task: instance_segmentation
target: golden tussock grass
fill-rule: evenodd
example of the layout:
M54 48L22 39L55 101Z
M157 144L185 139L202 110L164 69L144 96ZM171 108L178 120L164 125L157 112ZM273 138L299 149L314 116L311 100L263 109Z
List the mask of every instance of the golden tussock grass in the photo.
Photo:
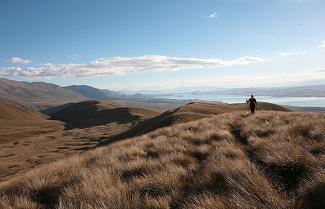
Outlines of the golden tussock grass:
M320 114L303 113L260 112L254 115L240 112L222 114L217 116L156 130L145 135L115 143L77 156L41 167L30 172L23 176L0 185L0 208L6 209L21 208L35 209L48 208L65 209L69 208L92 209L103 208L126 209L175 209L250 208L324 208L325 160L325 116Z

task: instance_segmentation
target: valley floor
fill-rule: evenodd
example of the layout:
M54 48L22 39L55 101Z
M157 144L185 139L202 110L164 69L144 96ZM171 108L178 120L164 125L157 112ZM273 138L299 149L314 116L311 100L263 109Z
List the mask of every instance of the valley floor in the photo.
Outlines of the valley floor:
M32 169L44 164L58 160L76 154L82 153L97 146L97 144L108 137L114 136L126 131L133 125L131 123L121 124L114 123L82 129L64 130L63 126L52 129L41 129L34 121L33 126L29 126L25 123L20 125L22 128L17 127L17 123L9 128L6 134L2 133L0 135L0 148L1 152L0 157L0 182L5 181L23 174ZM26 129L30 129L29 133Z

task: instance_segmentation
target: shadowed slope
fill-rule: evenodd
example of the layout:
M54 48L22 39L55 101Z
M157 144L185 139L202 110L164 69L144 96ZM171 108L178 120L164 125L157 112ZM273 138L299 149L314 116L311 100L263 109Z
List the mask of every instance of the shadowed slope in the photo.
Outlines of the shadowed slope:
M116 103L103 101L102 102L96 101L84 101L82 102L67 105L66 104L64 108L60 109L52 114L51 117L53 119L62 121L66 123L65 127L68 129L79 128L85 128L112 123L118 123L122 124L126 123L135 122L147 118L155 117L158 113L154 111L140 108L123 107Z

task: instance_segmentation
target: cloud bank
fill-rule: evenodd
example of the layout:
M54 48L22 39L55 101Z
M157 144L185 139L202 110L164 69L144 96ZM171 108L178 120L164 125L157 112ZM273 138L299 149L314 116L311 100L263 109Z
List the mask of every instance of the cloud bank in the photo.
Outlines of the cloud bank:
M20 65L23 64L31 64L32 62L30 60L17 57L13 57L7 61L10 62L8 63Z
M0 76L7 77L15 76L40 78L45 77L84 77L106 75L115 75L136 72L148 72L171 71L197 69L212 69L224 67L243 65L265 62L266 60L256 57L252 57L246 56L231 60L213 59L189 58L185 58L151 55L146 56L134 57L121 57L103 58L97 59L87 64L55 64L49 63L34 67L20 68L22 67L0 67Z

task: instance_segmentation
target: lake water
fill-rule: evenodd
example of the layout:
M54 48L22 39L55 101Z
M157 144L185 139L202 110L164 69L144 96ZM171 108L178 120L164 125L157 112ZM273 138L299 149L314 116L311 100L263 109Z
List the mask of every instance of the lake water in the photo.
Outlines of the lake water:
M325 97L282 97L260 96L256 96L256 99L261 102L268 102L277 104L282 105L287 105L303 107L325 107ZM250 97L246 97L241 95L224 95L204 93L197 94L189 93L170 93L172 94L167 94L156 96L157 98L174 99L193 99L211 101L218 101L226 103L241 103L245 102L245 99Z

